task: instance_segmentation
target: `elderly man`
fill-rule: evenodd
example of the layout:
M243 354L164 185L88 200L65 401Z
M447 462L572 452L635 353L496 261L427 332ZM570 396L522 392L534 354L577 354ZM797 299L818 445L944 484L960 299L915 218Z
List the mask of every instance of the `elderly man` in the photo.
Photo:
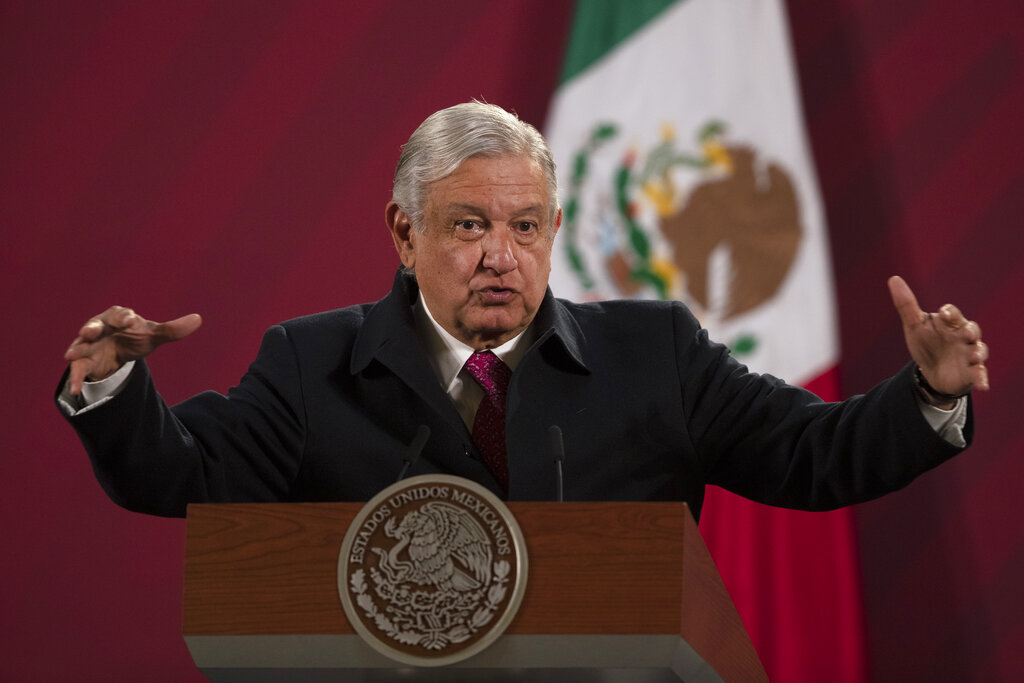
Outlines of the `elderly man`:
M473 479L508 499L553 499L556 473L546 446L551 425L563 430L569 463L565 497L577 500L687 500L698 515L706 483L716 484L763 503L806 509L825 509L855 503L892 491L964 449L972 437L968 392L988 387L981 331L952 305L925 314L901 278L889 282L913 362L867 394L831 404L771 377L751 373L708 337L682 303L624 301L578 304L555 299L547 289L552 245L561 221L553 161L539 132L498 107L473 102L436 112L413 133L399 160L385 218L402 264L391 292L379 301L288 321L269 330L247 374L226 396L207 391L171 408L158 397L142 359L161 344L186 337L201 324L197 314L158 324L117 306L87 321L65 355L70 364L57 398L90 454L98 478L113 500L129 509L180 516L189 502L365 500L395 480L416 434L431 434L411 473L445 472Z

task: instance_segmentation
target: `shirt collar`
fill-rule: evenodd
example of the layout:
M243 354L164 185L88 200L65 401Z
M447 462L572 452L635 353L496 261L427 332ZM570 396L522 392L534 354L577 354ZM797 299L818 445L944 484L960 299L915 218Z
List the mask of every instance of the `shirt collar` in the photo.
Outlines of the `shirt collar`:
M434 318L420 291L413 308L413 312L417 330L427 349L428 355L446 391L450 389L466 362L476 350L462 342L446 331ZM518 335L501 345L490 350L514 371L519 362L532 343L533 331L532 325Z

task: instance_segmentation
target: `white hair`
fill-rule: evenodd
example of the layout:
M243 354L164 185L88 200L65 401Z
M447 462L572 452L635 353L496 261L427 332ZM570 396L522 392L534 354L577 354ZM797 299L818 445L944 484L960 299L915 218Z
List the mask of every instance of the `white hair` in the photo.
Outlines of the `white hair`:
M493 158L512 155L529 157L539 164L546 176L549 194L550 218L552 223L558 210L558 194L554 163L547 143L535 127L500 107L474 100L435 112L417 128L403 147L394 175L393 200L409 216L414 229L424 230L423 217L428 185L455 172L465 160L475 157Z

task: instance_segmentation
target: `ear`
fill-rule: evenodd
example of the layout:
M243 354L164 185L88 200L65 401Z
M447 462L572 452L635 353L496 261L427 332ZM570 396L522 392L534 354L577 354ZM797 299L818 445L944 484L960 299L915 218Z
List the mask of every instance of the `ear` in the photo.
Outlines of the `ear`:
M410 217L393 200L388 202L385 212L385 219L402 264L407 268L413 268L415 262L414 239L415 231L412 226Z
M562 219L563 215L560 207L556 215L553 227L553 236L556 235L562 223Z

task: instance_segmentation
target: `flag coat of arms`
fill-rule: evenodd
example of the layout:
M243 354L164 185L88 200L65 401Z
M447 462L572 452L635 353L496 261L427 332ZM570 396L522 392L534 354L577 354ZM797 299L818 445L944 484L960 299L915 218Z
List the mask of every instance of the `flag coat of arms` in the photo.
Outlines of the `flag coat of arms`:
M827 229L802 118L784 11L779 0L649 0L637 2L579 2L562 77L545 129L558 169L564 220L553 250L551 282L554 295L579 301L615 298L677 298L688 305L714 339L727 345L735 357L753 369L811 388L828 401L838 398L835 372L839 358ZM773 680L864 680L863 629L856 555L850 513L798 513L772 510L710 489L701 528Z

